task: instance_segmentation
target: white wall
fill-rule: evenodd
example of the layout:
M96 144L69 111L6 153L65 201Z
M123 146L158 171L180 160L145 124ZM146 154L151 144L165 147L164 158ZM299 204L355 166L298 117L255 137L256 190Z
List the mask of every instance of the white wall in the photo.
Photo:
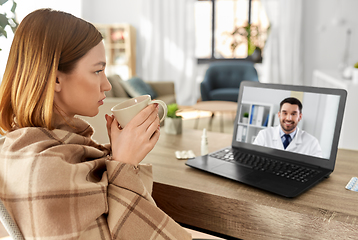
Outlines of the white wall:
M358 41L358 19L357 14L358 4L358 0L304 0L304 20L303 24L304 44L304 80L305 84L310 84L312 79L312 73L314 69L337 69L342 60L346 38L346 31L349 26L352 31L349 50L349 64L352 65L356 62L358 62L358 45L356 44ZM339 18L345 20L345 23L341 24L336 24L334 20Z
M67 12L72 14L80 18L82 14L81 10L82 0L60 0L62 1L54 0L31 0L33 1L25 0L14 0L17 4L16 14L19 21L20 21L28 14L33 11L37 9L44 8L51 8L55 10L59 10Z
M82 0L82 18L92 23L97 24L130 23L136 30L136 69L137 75L140 76L142 70L140 58L142 54L141 55L141 51L139 41L139 32L138 32L140 25L141 8L143 0L100 0L102 1L94 0Z
M129 0L131 1L123 0L100 0L102 1L94 0L82 0L82 6L83 18L94 23L128 23L132 24L135 28L139 29L141 9L142 0Z

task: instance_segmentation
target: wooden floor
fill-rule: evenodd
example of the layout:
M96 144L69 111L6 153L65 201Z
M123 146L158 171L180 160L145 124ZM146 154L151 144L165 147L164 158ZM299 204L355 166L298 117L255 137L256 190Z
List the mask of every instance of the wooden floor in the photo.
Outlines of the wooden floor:
M188 108L179 113L183 116L183 132L186 129L194 128L196 123L196 118L200 116L200 118L198 122L197 129L201 129L205 128L209 131L209 125L211 113L209 112L198 112ZM224 133L233 133L233 128L234 116L231 114L225 114L223 115L215 115L212 121L211 131L219 132L221 131L220 126L221 122L220 124L221 116L223 121L224 127ZM223 239L206 234L188 229L187 229L192 235L194 239ZM11 240L11 239L2 224L0 222L0 240Z

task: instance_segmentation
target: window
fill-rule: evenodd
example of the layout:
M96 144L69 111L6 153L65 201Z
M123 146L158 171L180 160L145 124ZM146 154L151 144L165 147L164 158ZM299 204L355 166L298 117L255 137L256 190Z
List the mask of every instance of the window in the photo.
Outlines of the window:
M256 62L262 61L261 52L265 44L269 27L269 22L263 7L262 6L260 0L198 0L195 4L195 13L196 49L195 53L199 63L203 63L223 59L250 59Z

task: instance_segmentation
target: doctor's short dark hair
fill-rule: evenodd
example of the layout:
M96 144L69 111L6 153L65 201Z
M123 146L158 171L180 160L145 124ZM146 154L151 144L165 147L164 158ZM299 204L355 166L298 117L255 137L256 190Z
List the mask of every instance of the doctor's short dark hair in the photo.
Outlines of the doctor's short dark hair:
M281 110L281 109L283 105L283 104L288 103L292 105L298 105L300 113L302 113L302 109L303 107L301 101L296 98L292 97L288 97L290 98L285 98L285 99L281 101L280 106L280 112Z

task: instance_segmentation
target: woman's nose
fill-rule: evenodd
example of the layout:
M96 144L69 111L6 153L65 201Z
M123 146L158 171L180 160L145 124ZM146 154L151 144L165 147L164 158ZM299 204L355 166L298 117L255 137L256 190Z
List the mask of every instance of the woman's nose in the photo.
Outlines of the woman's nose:
M101 90L104 91L109 91L113 88L112 87L106 76L104 76L103 81L102 87Z

